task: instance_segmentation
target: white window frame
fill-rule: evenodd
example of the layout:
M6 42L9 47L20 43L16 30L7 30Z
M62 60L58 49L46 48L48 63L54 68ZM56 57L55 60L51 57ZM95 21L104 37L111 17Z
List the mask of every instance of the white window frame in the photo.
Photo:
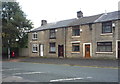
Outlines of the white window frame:
M112 44L111 46L111 51L97 51L98 54L100 52L103 53L101 52L105 53L103 52L107 53L111 53L112 51ZM98 48L98 43L104 43L111 42L112 43L112 41L106 41L104 42L97 42L97 50ZM104 46L106 46L105 44Z
M37 53L38 51L38 44L32 44L32 51L33 53ZM33 49L36 47L36 50Z
M33 32L35 33L32 33L32 38L33 40L37 40L37 32Z

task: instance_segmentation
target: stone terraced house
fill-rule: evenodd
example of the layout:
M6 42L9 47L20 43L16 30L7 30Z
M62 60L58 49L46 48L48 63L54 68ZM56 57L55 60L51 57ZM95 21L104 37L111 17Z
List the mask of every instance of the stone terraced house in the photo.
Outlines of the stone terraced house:
M120 57L120 19L119 14L120 16L120 11L110 12L111 13L106 13L90 16L88 16L84 17L82 12L78 10L77 14L77 18L59 21L54 23L47 23L46 19L41 21L41 26L30 31L29 34L29 56L34 57L38 56L49 57L53 57L74 58L109 58L116 59Z

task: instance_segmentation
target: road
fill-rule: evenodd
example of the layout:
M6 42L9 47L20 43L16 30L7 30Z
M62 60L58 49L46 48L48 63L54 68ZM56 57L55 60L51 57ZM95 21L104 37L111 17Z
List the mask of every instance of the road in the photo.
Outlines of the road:
M88 67L72 66L66 65L50 64L31 63L19 62L12 62L4 61L2 64L2 81L5 82L118 82L118 69L108 68L102 68Z

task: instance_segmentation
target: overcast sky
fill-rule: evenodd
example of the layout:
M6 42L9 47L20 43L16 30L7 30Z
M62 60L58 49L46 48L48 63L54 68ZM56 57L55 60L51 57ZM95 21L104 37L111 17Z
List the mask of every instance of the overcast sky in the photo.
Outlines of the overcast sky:
M84 16L89 16L98 14L105 13L105 9L108 12L117 11L118 9L118 3L120 0L17 0L17 2L19 2L22 9L25 13L26 14L28 19L29 19L33 22L34 26L34 28L40 27L41 25L41 20L47 20L48 24L49 23L62 20L68 19L77 18L76 12L80 10L82 11Z

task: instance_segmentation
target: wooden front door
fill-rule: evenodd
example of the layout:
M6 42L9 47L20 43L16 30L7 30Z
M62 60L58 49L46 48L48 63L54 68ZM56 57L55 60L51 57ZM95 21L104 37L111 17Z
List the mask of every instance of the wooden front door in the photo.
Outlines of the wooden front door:
M90 44L86 44L85 47L85 58L90 58Z
M120 42L118 42L118 59L120 59Z
M64 57L64 46L62 45L58 45L58 57L61 57L59 56Z

